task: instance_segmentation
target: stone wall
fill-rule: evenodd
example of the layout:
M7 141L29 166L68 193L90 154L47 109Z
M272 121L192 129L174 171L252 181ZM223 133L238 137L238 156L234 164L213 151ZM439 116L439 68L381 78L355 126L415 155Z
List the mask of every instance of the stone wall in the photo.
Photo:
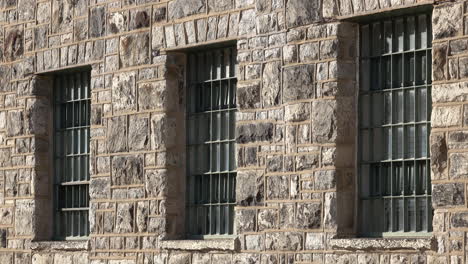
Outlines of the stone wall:
M275 263L465 263L468 216L465 191L468 174L468 44L467 1L367 0L39 0L0 0L0 263L12 264L35 263L104 264ZM421 5L433 5L433 106L431 140L434 218L432 239L352 239L356 234L356 132L358 82L356 78L358 34L356 24L346 19ZM183 238L185 218L185 62L184 49L218 43L237 44L239 67L237 97L237 203L235 218L236 239L215 241L175 241ZM92 100L91 127L90 239L83 242L50 242L52 226L51 200L52 186L51 159L51 73L59 70L90 65Z

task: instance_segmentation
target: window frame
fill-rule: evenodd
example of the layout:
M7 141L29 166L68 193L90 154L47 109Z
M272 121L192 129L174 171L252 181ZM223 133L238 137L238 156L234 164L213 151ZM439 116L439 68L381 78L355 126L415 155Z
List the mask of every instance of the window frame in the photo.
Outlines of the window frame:
M359 32L358 45L359 49L358 94L359 105L358 109L357 160L357 211L357 227L358 235L364 237L428 237L432 235L432 226L433 210L431 200L431 178L429 145L430 127L432 81L431 76L432 59L431 55L432 47L432 14L431 9L420 8L407 12L387 13L382 16L375 16L369 17L359 22ZM414 147L413 158L406 158L405 139L405 132L403 132L402 143L402 159L396 159L392 150L390 159L383 159L385 149L381 150L381 159L376 160L372 157L373 149L368 138L369 166L369 180L372 175L371 168L372 162L382 168L383 162L390 161L391 166L390 177L393 184L393 163L401 163L403 168L405 163L411 160L415 163L413 172L415 175L417 161L416 144L417 138L416 130L418 126L417 115L417 106L414 104L413 121L407 122L405 112L406 105L402 104L402 118L401 122L394 123L394 98L393 94L395 90L401 90L403 95L403 102L405 102L406 91L411 89L414 93L414 102L417 101L417 89L426 89L426 119L420 122L425 124L426 130L426 154L424 158L427 178L425 199L426 199L426 220L427 229L418 231L417 216L417 191L416 180L418 176L414 175L414 205L415 231L406 231L408 225L406 211L404 215L403 231L396 231L395 226L391 225L392 231L384 231L383 220L379 220L382 232L365 232L363 218L368 216L364 216L363 195L363 174L362 170L363 158L362 122L363 116L363 94L369 96L367 109L370 113L375 111L371 98L373 94L371 77L369 77L367 93L363 93L363 74L371 75L372 42L371 27L375 22L380 24L380 45L379 56L374 56L380 60L379 67L383 67L381 61L384 56L391 57L399 53L402 59L401 65L402 81L400 85L394 86L393 71L389 90L385 85L382 76L382 68L378 70L378 85L383 87L379 87L378 92L382 101L386 92L392 94L390 103L392 107L391 120L388 124L393 132L395 126L400 127L405 131L408 124L413 124L414 130L413 142ZM416 84L416 65L417 53L424 51L426 55L426 83ZM404 49L397 51L392 48L395 43L395 20L404 19L403 38ZM426 15L426 47L418 50L418 17ZM409 85L405 84L405 54L413 54L414 61L413 84ZM409 16L415 18L414 31L414 49L407 48L407 27L406 20ZM392 27L390 51L386 53L384 49L385 39L384 24L392 20ZM383 130L384 131L385 121L379 126L373 127L373 119L372 114L368 114L368 126L363 128L369 131L369 138L371 137L371 132L377 128L381 130L381 142L385 142ZM362 53L364 43L362 29L365 25L369 26L369 33L367 46L369 49L367 58ZM392 185L389 197L393 206L393 199L400 197L403 199L413 197L404 190L402 196L395 196ZM380 197L376 198L381 200L382 208L384 204L383 185L381 180L379 186ZM367 72L364 71L363 61L367 59L369 63ZM385 118L385 108L380 107L381 119ZM395 213L393 208L391 212L391 222L395 221ZM394 137L392 134L392 145L390 149L394 148ZM406 201L403 203L404 211L407 207ZM378 177L382 177L382 172L380 168ZM368 196L369 200L374 198ZM391 66L393 70L393 60Z
M238 66L237 61L237 49L235 43L224 43L215 45L192 48L186 52L186 64L187 68L186 81L186 142L187 163L186 170L186 202L185 233L187 238L192 239L223 239L235 237L234 223L235 191L237 170L235 132L235 115L237 111L236 96ZM218 195L222 195L221 188L221 175L226 174L226 178L228 193L226 193L226 203L222 203L220 198L218 203L202 204L197 204L192 194L196 184L192 184L194 173L191 172L191 152L190 148L194 145L206 145L210 146L223 143L229 144L229 161L226 165L227 170L221 171L222 156L219 157L219 171L215 172L211 172L212 167L210 154L208 165L210 171L202 174L206 176L209 175L219 175L219 181ZM229 223L224 222L225 224L226 233L203 234L198 232L194 233L192 228L194 215L190 207L215 206L217 205L231 207L227 215ZM214 139L210 136L213 132L212 128L203 129L210 138L203 143L192 143L190 131L192 127L191 125L191 117L198 115L204 115L210 113L209 126L211 126L214 119L213 114L218 111L222 117L225 112L230 121L227 126L227 138L223 138L222 123L219 124L219 139ZM219 109L213 109L200 111L196 111L198 101L196 97L192 100L192 95L196 93L192 91L195 85L210 85L210 104L213 108L213 88L219 81ZM226 61L218 60L216 56L212 56L212 60L207 65L208 53L213 55L217 52L223 52L223 58L227 58L225 55L228 50L230 53L228 63L230 65L226 65ZM215 63L219 63L223 67L229 66L229 73L225 71L217 72L218 76L215 79L212 69ZM223 108L222 85L225 81L228 85L227 100L227 108ZM199 56L203 56L204 61L200 65ZM217 215L218 222L221 222L221 216ZM200 71L202 71L205 76L200 77ZM196 126L196 131L200 130L200 126ZM205 70L201 70L202 66L206 66ZM210 182L214 177L210 176ZM206 227L201 228L204 232ZM213 199L210 194L209 199ZM207 217L210 213L205 213Z
M52 95L52 153L52 161L53 186L52 190L53 204L53 230L52 239L56 241L81 241L89 239L90 231L90 223L89 219L90 203L89 187L90 181L90 136L91 92L91 69L88 67L81 67L58 72L52 75L53 80ZM59 146L57 132L60 130L72 130L76 131L77 129L86 130L87 128L87 132L81 139L85 140L85 153L77 153L69 154L74 157L81 156L82 161L87 162L87 170L80 170L79 176L84 174L84 180L83 180L65 182L58 175L57 168L65 163L58 163L57 148ZM84 120L80 113L79 118L86 122L86 125L58 127L57 122L66 122L67 118L63 119L58 119L57 114L62 105L68 104L72 102L84 102L84 107L79 110L86 110ZM64 235L63 231L69 228L75 228L65 226L59 216L59 212L84 211L88 212L80 219L83 223L84 231L83 235L73 236ZM87 203L87 207L65 207L59 204L62 199L59 193L59 188L65 186L79 186L85 186L78 196L78 200ZM70 85L69 76L75 77L80 76L80 90L85 92L86 98L71 98L71 100L57 100L59 95L58 90L62 89L61 94L66 89L71 89L61 84L58 80L67 80L67 86ZM63 153L59 154L61 158L71 157L66 153L65 140L64 138L60 150ZM78 85L73 86L76 89ZM62 118L63 111L60 117ZM80 162L80 165L84 164ZM64 211L60 210L67 209Z

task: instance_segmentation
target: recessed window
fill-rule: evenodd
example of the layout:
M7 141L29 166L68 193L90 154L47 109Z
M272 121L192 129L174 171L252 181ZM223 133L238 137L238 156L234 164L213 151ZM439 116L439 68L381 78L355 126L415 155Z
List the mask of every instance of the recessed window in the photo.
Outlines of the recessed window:
M361 25L360 98L359 128L360 142L360 156L359 179L361 232L365 235L374 236L422 234L432 231L432 215L429 146L428 141L430 130L431 96L431 17L428 13L394 18Z
M54 189L55 213L55 238L60 240L86 238L89 233L89 222L88 218L89 204L89 169L90 93L90 75L88 71L57 75L54 80L54 168L55 172Z
M189 237L207 237L233 234L233 221L235 201L236 168L235 147L236 82L236 48L224 48L222 49L212 49L188 54L187 131L188 152L187 203L187 230Z

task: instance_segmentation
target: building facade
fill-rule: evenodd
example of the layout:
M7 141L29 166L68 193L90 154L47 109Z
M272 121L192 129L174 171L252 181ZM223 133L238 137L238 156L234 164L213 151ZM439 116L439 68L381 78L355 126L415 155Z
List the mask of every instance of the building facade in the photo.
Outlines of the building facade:
M0 0L0 264L81 264L314 263L468 263L468 212L466 196L468 169L468 1L403 0Z

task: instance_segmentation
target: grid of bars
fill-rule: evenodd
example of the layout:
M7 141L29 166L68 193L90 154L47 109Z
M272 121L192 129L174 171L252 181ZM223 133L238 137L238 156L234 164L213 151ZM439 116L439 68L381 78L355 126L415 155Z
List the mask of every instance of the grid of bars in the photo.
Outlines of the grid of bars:
M89 235L89 222L88 218L89 204L89 159L90 103L90 76L89 71L57 75L54 81L54 160L55 178L54 182L55 208L55 238L61 240L78 239Z
M428 135L430 134L431 95L431 35L431 18L429 13L395 18L361 25L360 129L360 172L361 230L363 234L373 236L393 236L413 234L422 235L432 231L432 216L430 170Z
M187 112L188 122L187 126L188 156L188 195L187 204L188 208L187 227L188 236L195 237L233 235L233 222L235 199L236 169L235 148L235 128L237 68L236 61L236 49L232 48L212 49L188 54L188 75Z

